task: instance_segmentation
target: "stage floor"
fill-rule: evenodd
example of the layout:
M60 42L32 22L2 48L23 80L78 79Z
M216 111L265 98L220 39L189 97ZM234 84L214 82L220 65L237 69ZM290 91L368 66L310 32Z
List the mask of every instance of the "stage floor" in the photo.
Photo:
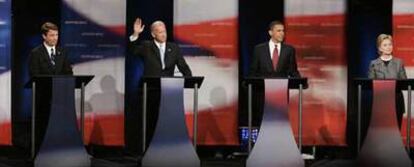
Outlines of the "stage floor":
M126 157L124 158L120 158L114 159L116 158L104 159L92 159L92 163L91 167L140 167L139 162L135 159L130 158ZM216 159L202 159L201 167L245 167L245 159L218 160ZM351 160L333 160L325 159L327 160L311 161L313 162L307 161L306 167L353 167L355 163ZM32 162L25 160L10 160L0 159L0 167L32 167Z

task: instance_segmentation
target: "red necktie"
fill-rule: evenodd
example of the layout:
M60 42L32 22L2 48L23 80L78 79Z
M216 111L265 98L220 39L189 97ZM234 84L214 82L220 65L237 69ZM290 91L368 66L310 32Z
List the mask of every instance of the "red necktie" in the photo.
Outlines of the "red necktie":
M278 63L279 56L278 51L278 47L277 46L279 45L275 45L275 47L273 53L273 58L272 63L273 61L273 67L275 71Z

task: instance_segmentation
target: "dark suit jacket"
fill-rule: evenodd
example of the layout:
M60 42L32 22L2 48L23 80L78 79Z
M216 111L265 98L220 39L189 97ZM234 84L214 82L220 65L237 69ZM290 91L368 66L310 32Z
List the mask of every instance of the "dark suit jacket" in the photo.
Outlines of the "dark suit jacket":
M29 73L31 77L39 75L72 75L73 73L71 65L67 58L67 54L62 48L56 47L55 66L52 65L48 52L43 44L42 44L30 51L29 62ZM35 133L36 141L36 151L40 148L41 141L43 141L43 137L46 132L46 130L49 118L51 101L52 91L50 85L41 85L36 87L36 134Z
M29 73L31 77L35 76L36 75L72 75L73 73L71 65L67 57L67 53L61 48L56 46L55 67L51 64L51 61L48 52L43 44L42 44L32 50L29 57Z
M165 57L164 59L165 67L166 68L162 69L160 54L159 50L154 41L143 41L137 40L133 42L129 42L129 48L130 52L143 58L144 64L144 76L174 76L174 70L176 65L181 73L185 76L192 76L192 73L184 58L183 57L177 44L169 42L166 43Z
M295 55L295 50L292 46L282 43L281 45L281 49L277 66L276 65L276 70L274 70L272 61L269 49L269 45L268 42L264 42L255 46L253 55L250 67L249 76L264 77L300 77L300 74L297 69L297 65Z

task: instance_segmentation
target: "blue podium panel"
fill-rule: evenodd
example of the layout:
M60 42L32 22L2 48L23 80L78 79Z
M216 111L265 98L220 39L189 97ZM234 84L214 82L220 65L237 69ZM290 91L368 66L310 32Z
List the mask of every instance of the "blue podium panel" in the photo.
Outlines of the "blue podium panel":
M296 144L295 140L289 120L288 113L288 79L265 79L265 102L263 118L260 129L258 138L247 160L246 165L248 167L304 167L304 161L301 156L301 154Z
M183 100L184 78L161 78L161 98L159 112L159 116L153 138L142 160L142 167L169 167L173 166L182 167L200 167L200 161L194 149L189 137L185 121L184 105Z
M74 95L75 87L75 77L57 77L52 79L52 92L51 107L49 121L44 139L41 145L38 153L34 161L34 167L90 167L90 158L85 149L82 141L80 132L77 127L77 119L75 109Z
M372 84L373 94L373 98L372 111L370 123L366 137L357 160L358 166L365 167L411 167L411 161L407 152L406 152L397 122L397 118L395 109L396 81L394 80L374 80Z

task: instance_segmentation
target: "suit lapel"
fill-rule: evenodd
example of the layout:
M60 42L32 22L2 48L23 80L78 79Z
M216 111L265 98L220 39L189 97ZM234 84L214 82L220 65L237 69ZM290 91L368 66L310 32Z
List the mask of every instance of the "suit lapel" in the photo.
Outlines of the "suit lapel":
M166 46L165 54L164 61L166 67L168 63L166 62L168 62L172 59L170 59L170 55L172 51L172 49L170 45L168 43L167 41Z
M389 69L394 69L392 70L397 71L398 67L397 69L397 62L393 59L391 59L390 62L389 67L390 65Z
M384 73L384 76L387 71L387 67L386 67L384 62L381 60L379 61L380 67L380 71Z
M275 70L273 68L273 62L271 56L269 45L270 44L266 43L263 48L263 51L265 54L264 53L265 57L265 62L267 62L266 65L267 68L273 70L271 71Z
M399 64L394 60L396 59L392 58L389 63L388 65L387 72L389 75L394 76L396 77L394 78L398 78L398 72L396 72L400 70L398 70L399 68Z
M56 46L55 64L55 68L56 70L54 71L60 71L63 65L63 60L62 49L61 49L57 47Z
M157 46L153 40L152 42L152 49L156 56L156 58L155 58L159 64L161 66L162 66L160 54L159 48Z
M277 66L276 67L277 70L275 71L280 71L282 67L281 67L285 60L287 56L286 53L287 55L286 51L286 47L282 42L281 44L281 48L279 57Z
M392 60L390 60L389 64L386 66L384 62L379 58L377 59L378 69L377 68L379 74L380 72L382 75L382 77L379 77L383 79L391 76L390 70L387 69L391 69L394 68L395 64L393 63L396 63Z
M41 54L42 56L43 61L47 62L48 64L49 70L54 72L54 69L52 64L51 61L49 54L45 46L42 44Z

